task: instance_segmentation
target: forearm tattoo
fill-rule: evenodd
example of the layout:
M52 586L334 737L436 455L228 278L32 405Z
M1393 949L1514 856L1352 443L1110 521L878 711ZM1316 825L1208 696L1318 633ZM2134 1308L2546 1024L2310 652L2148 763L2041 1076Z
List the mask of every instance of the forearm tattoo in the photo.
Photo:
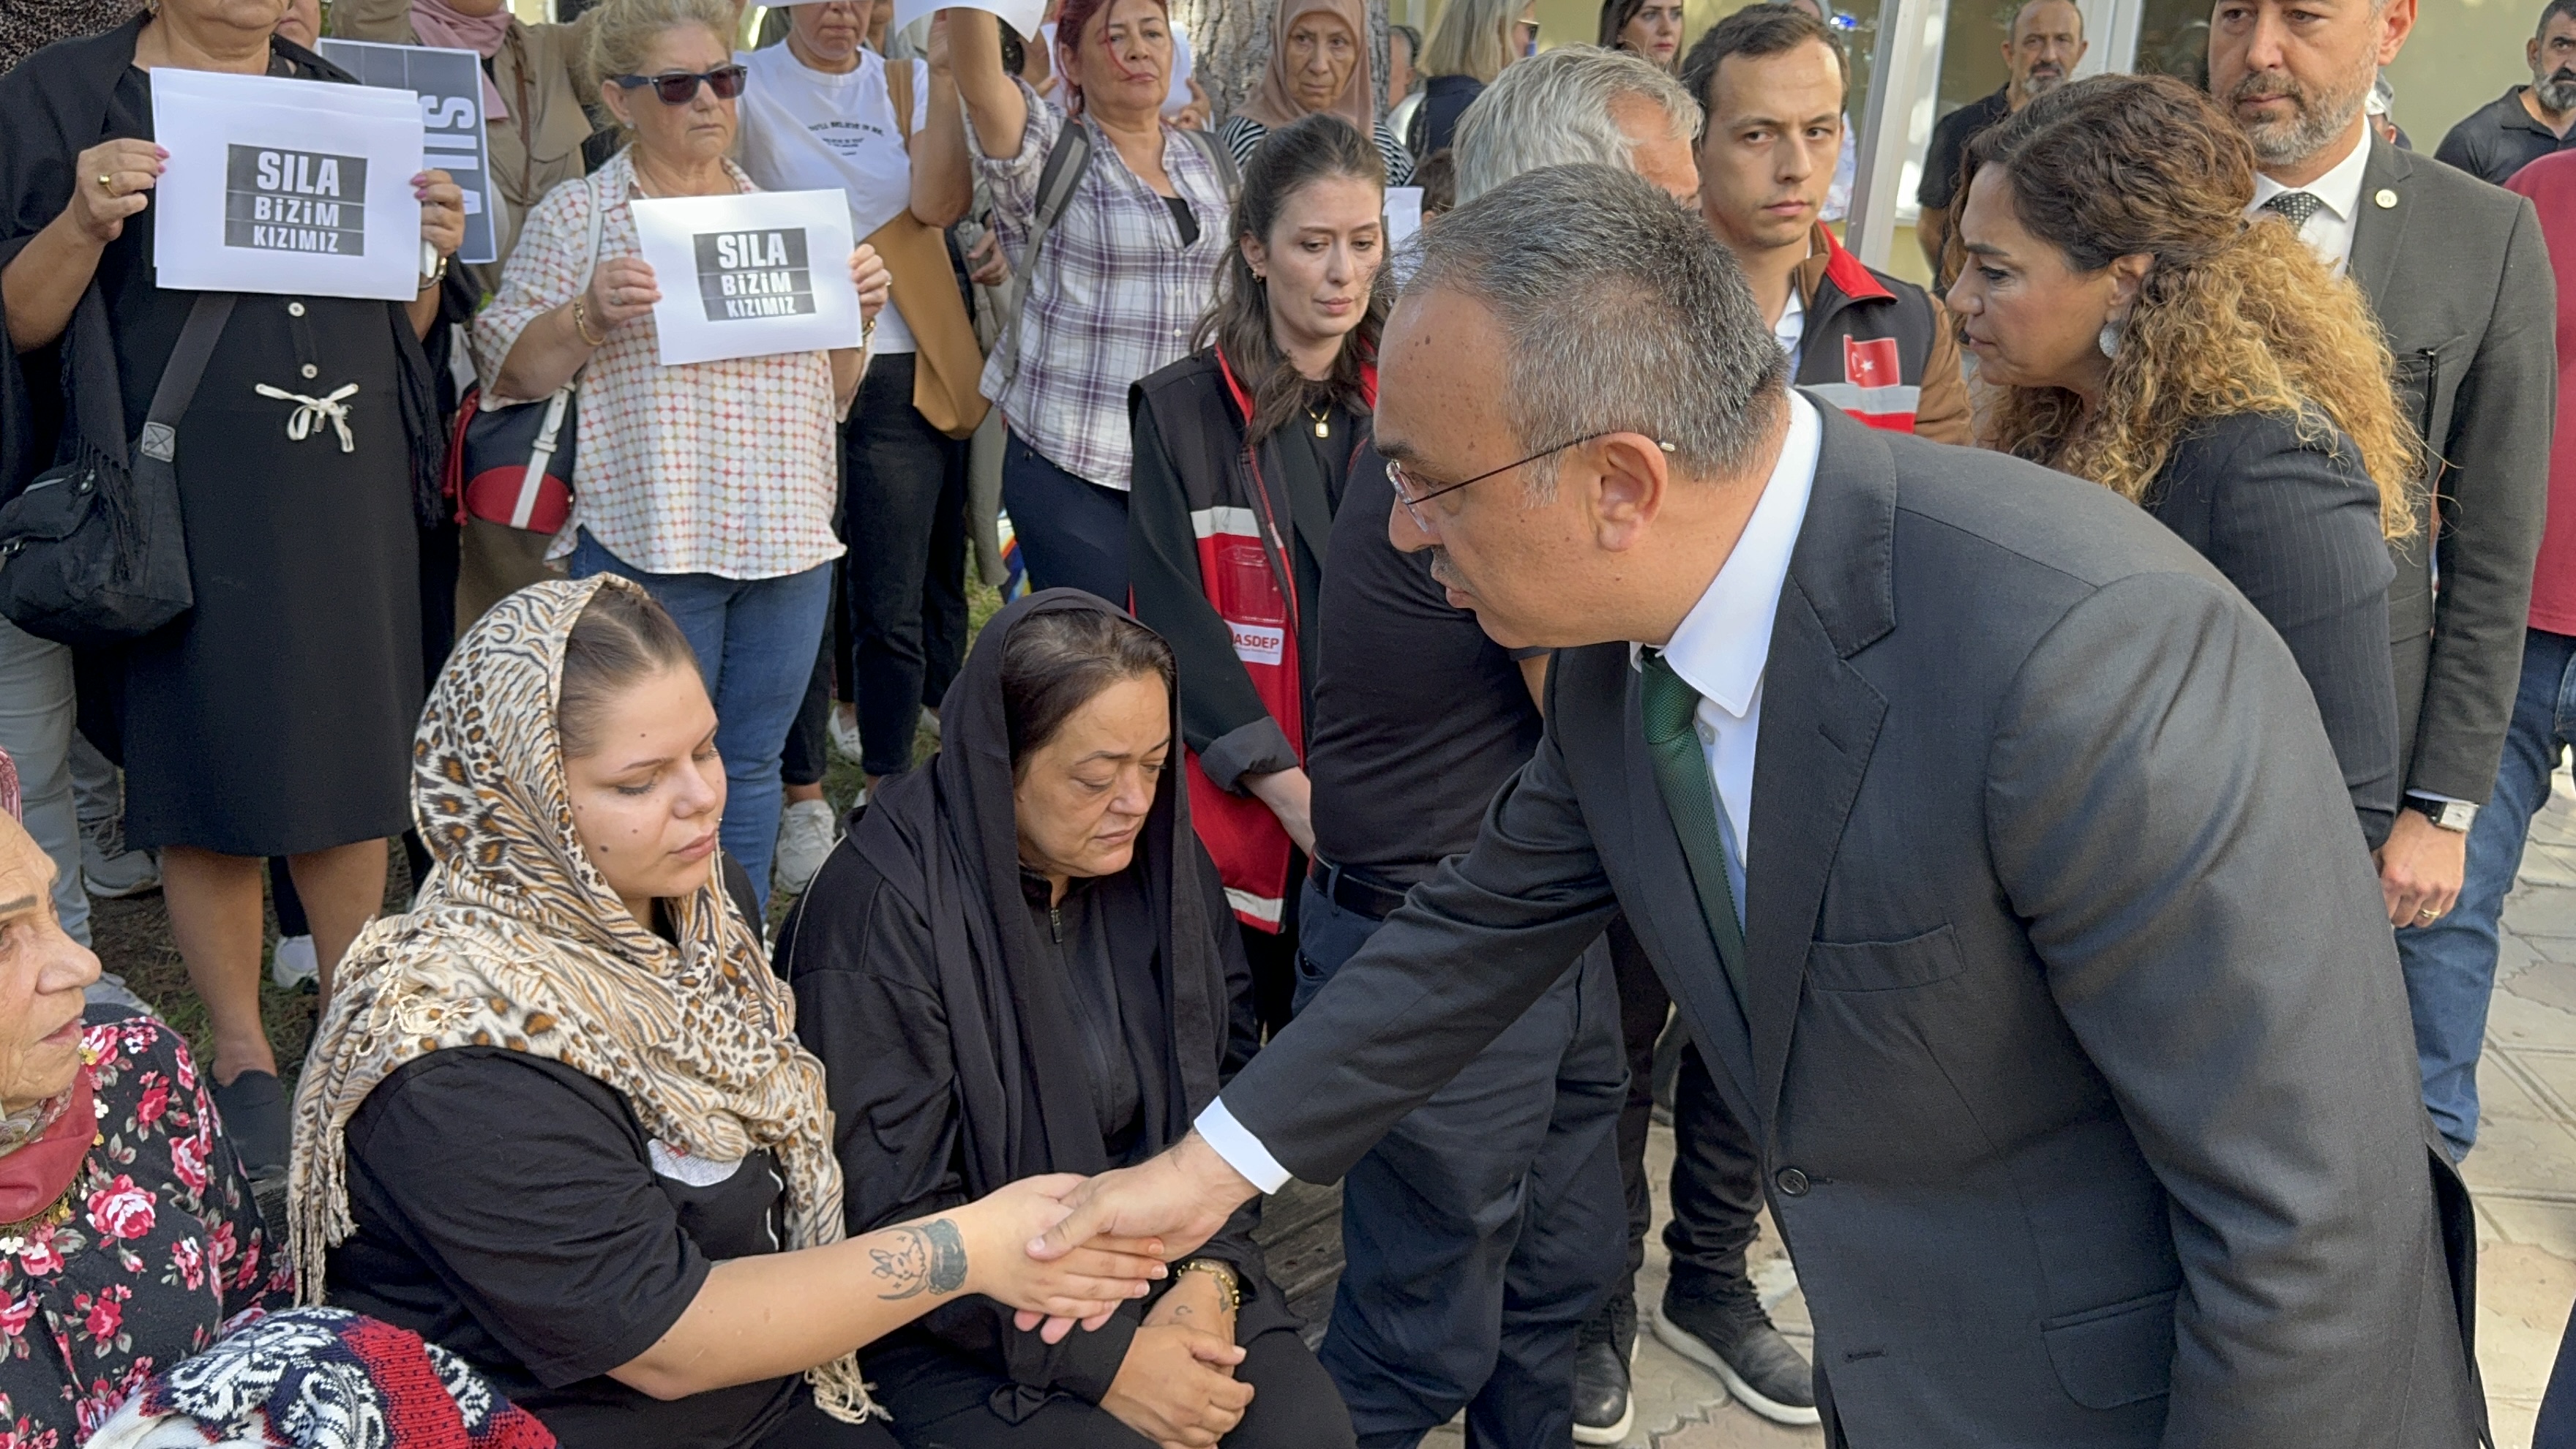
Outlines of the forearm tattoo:
M891 1245L869 1250L874 1263L872 1274L883 1283L882 1300L900 1300L926 1293L945 1295L959 1290L967 1279L968 1256L959 1231L945 1218L914 1226L910 1225L889 1229Z

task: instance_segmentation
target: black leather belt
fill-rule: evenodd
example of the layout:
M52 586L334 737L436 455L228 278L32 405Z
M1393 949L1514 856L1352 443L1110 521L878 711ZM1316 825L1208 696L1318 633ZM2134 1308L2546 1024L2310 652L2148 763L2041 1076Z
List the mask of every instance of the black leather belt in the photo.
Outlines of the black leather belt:
M1338 906L1376 920L1383 920L1405 902L1407 890L1381 882L1354 868L1332 865L1318 857L1311 863L1310 878Z

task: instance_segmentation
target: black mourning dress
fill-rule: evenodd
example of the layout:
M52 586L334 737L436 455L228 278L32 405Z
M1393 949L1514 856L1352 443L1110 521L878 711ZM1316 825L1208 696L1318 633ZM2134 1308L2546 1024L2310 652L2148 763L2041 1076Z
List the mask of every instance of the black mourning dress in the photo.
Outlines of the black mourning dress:
M196 602L192 612L124 648L81 659L85 723L96 730L106 694L127 770L127 841L138 846L188 845L243 856L292 854L401 833L406 826L409 748L422 698L415 484L420 423L408 419L404 395L424 370L401 305L382 301L241 294L179 429L175 458ZM153 137L149 76L131 64L142 18L113 32L49 48L0 82L0 178L6 181L0 266L61 211L79 152L109 137ZM110 315L128 439L136 436L197 293L159 289L152 264L155 209L147 206L106 249L95 276ZM21 357L24 391L40 414L61 386L52 348ZM271 73L319 78L335 73L303 51L279 42ZM327 413L256 391L259 384L310 399L342 394L348 445ZM0 486L7 497L33 472L20 458ZM74 115L103 93L104 118L94 124ZM307 425L300 441L288 429L300 411Z

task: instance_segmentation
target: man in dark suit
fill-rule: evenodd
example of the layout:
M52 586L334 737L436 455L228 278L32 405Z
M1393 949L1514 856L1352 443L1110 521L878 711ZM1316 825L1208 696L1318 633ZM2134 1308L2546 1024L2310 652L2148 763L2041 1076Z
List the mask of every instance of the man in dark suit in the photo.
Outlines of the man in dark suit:
M2211 87L2245 130L2262 172L2250 216L2283 220L2370 297L2393 358L2399 402L2427 441L2428 470L2417 531L2396 549L2390 611L2404 805L2378 858L2389 921L2397 928L2426 1103L2456 1157L2469 1149L2478 1119L2474 1078L2494 969L2494 948L2434 928L2454 906L2464 881L2467 832L2491 795L2520 676L2526 613L2543 518L2555 395L2554 280L2535 212L2528 201L2368 134L2364 105L2379 68L2394 59L2414 22L2414 0L2218 0L2212 16Z
M2333 755L2290 653L2238 593L2169 531L2111 493L2011 459L1871 430L1784 388L1784 363L1725 248L1646 184L1599 167L1524 175L1440 222L1384 337L1377 440L1398 466L1390 538L1433 555L1434 576L1506 647L1557 646L1540 746L1492 807L1476 847L1426 880L1166 1155L1078 1188L1040 1255L1105 1231L1185 1249L1262 1186L1333 1178L1533 1002L1614 911L1623 911L1758 1145L1763 1181L1816 1319L1819 1398L1840 1441L1858 1446L2464 1446L2483 1426L2468 1356L2467 1210L2417 1101L2395 958Z

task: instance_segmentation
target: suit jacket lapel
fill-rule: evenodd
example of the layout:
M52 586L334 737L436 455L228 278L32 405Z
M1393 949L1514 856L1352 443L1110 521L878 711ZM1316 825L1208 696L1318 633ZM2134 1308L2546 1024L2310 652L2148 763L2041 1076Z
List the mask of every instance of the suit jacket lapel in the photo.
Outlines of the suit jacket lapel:
M1849 657L1894 628L1892 557L1896 496L1893 458L1886 444L1835 409L1818 405L1825 424L1815 482L1778 611L1764 675L1747 862L1748 1006L1757 1108L1774 1121L1804 978L1804 968L1831 868L1884 717L1886 701L1849 662Z
M2354 218L2347 271L2378 312L2394 278L2411 207L2411 192L2408 183L2415 166L2410 154L2374 136L2369 137L2370 153ZM2385 189L2397 197L2396 206L2382 209L2374 198Z
M1752 1102L1754 1080L1747 1027L1700 911L1696 891L1655 776L1640 717L1639 675L1627 670L1622 738L1630 833L1629 852L1641 889L1638 898L1654 904L1654 910L1629 912L1630 927L1655 957L1669 964L1689 1021L1699 1029L1703 1052L1711 1068L1732 1078L1739 1100Z

